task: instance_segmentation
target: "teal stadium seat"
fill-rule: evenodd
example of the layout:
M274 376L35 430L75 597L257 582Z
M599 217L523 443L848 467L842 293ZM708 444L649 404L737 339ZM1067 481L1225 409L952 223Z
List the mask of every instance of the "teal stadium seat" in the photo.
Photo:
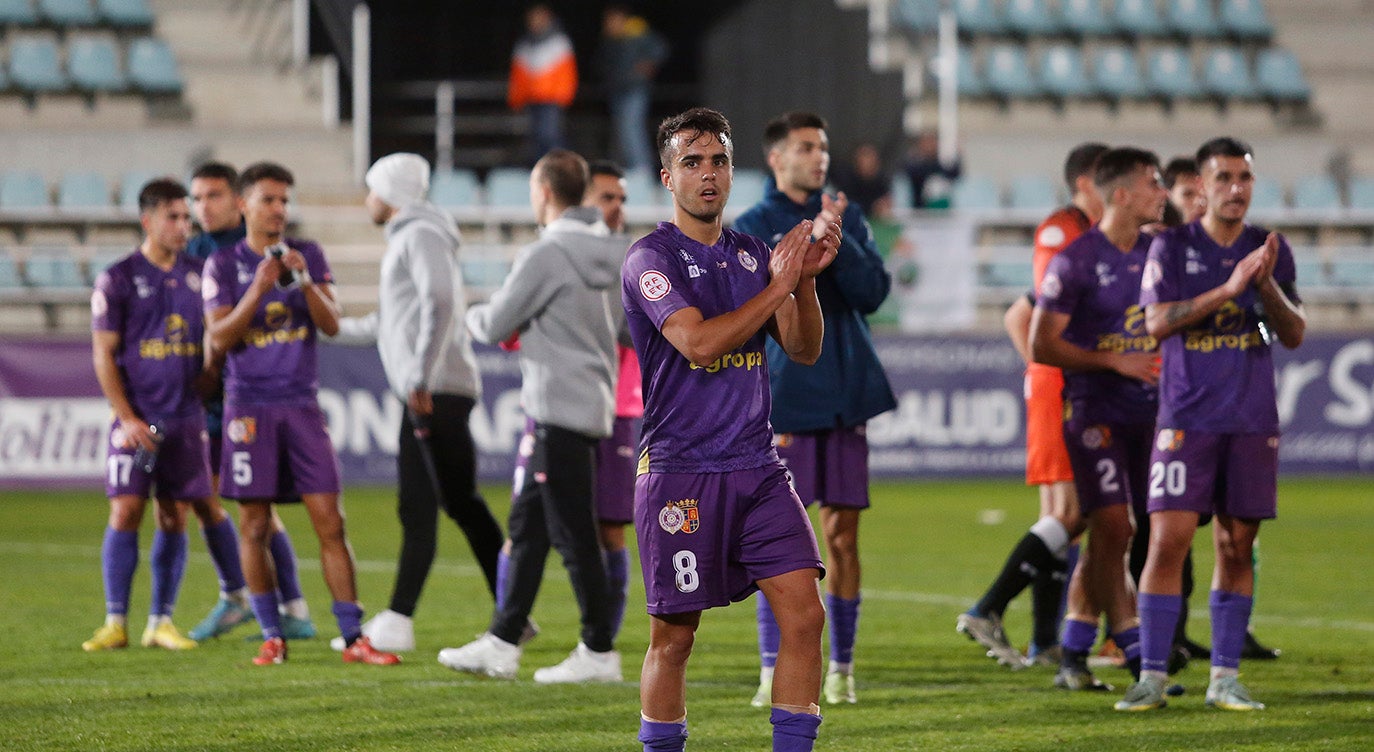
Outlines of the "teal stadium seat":
M1284 193L1282 186L1274 179L1260 176L1256 178L1253 185L1250 210L1260 212L1270 212L1281 211L1285 208Z
M938 21L940 9L939 3L933 0L898 0L892 7L892 20L900 28L908 32L916 34L923 34L933 32L938 28Z
M135 87L146 94L161 95L179 94L183 90L184 83L172 51L166 43L153 37L141 37L130 42L127 53L128 75Z
M1374 286L1374 256L1369 253L1367 249L1361 248L1333 253L1330 258L1330 282L1335 285L1351 287L1369 287Z
M0 25L31 26L38 24L38 16L30 0L0 0Z
M88 281L93 284L101 273L118 261L130 253L130 249L101 248L92 254L87 265L88 273Z
M163 176L156 171L144 170L130 170L122 174L120 178L119 201L119 207L121 210L138 213L138 196L143 186L155 178Z
M1004 98L1028 98L1040 95L1042 91L1030 73L1030 68L1023 47L1019 45L1000 44L992 47L988 50L985 62L985 79L989 93Z
M1167 47L1154 50L1150 55L1146 69L1146 88L1149 93L1169 99L1182 99L1195 98L1202 95L1202 88L1197 78L1194 65L1191 56L1186 48Z
M530 171L522 168L500 167L492 169L487 175L485 183L486 193L486 202L489 207L506 209L517 208L529 208L530 198Z
M1204 92L1222 99L1253 99L1260 93L1251 74L1244 54L1239 48L1228 46L1213 48L1205 59L1202 80Z
M476 175L473 171L465 169L437 170L431 178L429 198L436 205L446 209L470 208L480 206L480 184Z
M12 86L29 94L49 93L67 90L70 84L61 67L61 58L56 40L48 36L23 36L9 41L10 52L9 71Z
M769 176L762 170L747 168L735 168L729 201L730 205L742 210L752 206L762 200L765 194L765 189Z
M51 290L60 290L83 289L87 287L87 282L80 270L77 260L66 252L46 251L31 254L24 265L25 277L29 285L36 288Z
M109 25L120 29L141 28L151 27L155 19L147 0L97 0L96 5L99 16Z
M1055 183L1049 178L1039 173L1015 176L1010 184L1009 203L1011 209L1022 210L1049 211L1058 204L1058 190Z
M658 172L645 171L632 171L626 174L626 206L643 207L648 207L661 205L665 203L665 190L658 179Z
M111 194L105 178L97 172L73 172L63 175L58 187L58 197L57 206L60 211L73 212L108 211L113 208Z
M1243 41L1266 41L1273 36L1273 27L1265 11L1261 0L1220 0L1218 17L1221 27L1226 33Z
M1207 39L1221 37L1222 28L1213 10L1212 0L1167 0L1166 21L1174 33L1187 39Z
M958 29L962 33L972 35L994 35L1004 33L1006 28L1001 18L998 14L994 0L954 0L954 7Z
M1305 102L1311 97L1311 91L1296 57L1289 50L1277 48L1268 48L1259 52L1256 65L1256 82L1263 96L1277 102Z
M1296 280L1299 291L1304 293L1313 288L1319 288L1329 285L1326 265L1322 258L1318 249L1309 247L1293 247L1293 253L1295 266Z
M37 172L25 170L10 170L0 174L0 211L22 211L45 210L51 208L48 187L43 177Z
M1349 205L1351 209L1366 211L1374 211L1374 176L1359 176L1351 179L1349 186Z
M71 27L94 26L100 21L90 0L37 0L38 11L45 22L58 27Z
M120 68L118 51L114 41L106 37L82 36L69 39L67 46L68 58L68 70L73 84L79 89L91 92L115 92L125 90L128 86L128 81Z
M955 209L969 211L991 211L1000 210L1002 206L999 196L999 190L995 182L989 176L963 176L954 185L951 197L951 206Z
M1313 211L1338 211L1341 207L1341 203L1339 191L1336 181L1329 175L1310 175L1301 178L1294 183L1292 204L1294 209Z
M21 292L25 286L17 264L13 257L4 249L0 249L0 294Z
M1046 0L1004 0L1004 17L1007 28L1013 33L1028 36L1043 36L1059 34L1065 31L1058 16L1052 12Z
M912 207L914 198L912 183L908 176L903 172L893 176L890 182L889 194L891 201L891 208L899 210L903 210Z
M1061 99L1086 96L1094 93L1094 88L1085 68L1081 51L1077 45L1065 44L1055 44L1043 50L1039 62L1039 76L1041 85L1046 94Z
M974 97L984 96L988 93L986 84L983 77L979 75L972 50L964 45L959 45L957 55L957 64L956 79L958 93L963 96Z
M1156 37L1168 35L1169 29L1160 14L1155 0L1114 0L1114 24L1123 34L1133 37Z
M1092 78L1097 90L1104 95L1114 99L1135 98L1145 96L1147 92L1145 82L1140 73L1136 57L1132 48L1122 45L1112 45L1099 48L1093 57L1092 66Z
M1068 32L1082 37L1111 35L1117 33L1118 27L1104 7L1104 0L1059 0L1060 26Z

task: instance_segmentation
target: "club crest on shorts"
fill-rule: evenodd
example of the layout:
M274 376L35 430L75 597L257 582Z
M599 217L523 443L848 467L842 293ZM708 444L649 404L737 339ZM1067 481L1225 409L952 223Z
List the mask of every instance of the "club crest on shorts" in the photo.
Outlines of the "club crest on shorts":
M1157 450L1163 452L1176 451L1181 447L1184 440L1184 432L1181 430L1169 429L1161 429L1157 435L1156 446Z
M670 534L681 532L688 534L694 533L699 527L700 519L697 499L669 500L657 517L661 528Z
M1091 450L1103 449L1111 447L1111 438L1110 427L1106 425L1097 425L1086 428L1083 432L1081 438L1083 446Z
M240 417L231 421L226 430L226 435L232 443L242 445L254 443L256 438L256 419L252 417Z
M758 263L756 259L743 248L740 248L737 254L739 262L746 270L752 273L756 271L758 267Z

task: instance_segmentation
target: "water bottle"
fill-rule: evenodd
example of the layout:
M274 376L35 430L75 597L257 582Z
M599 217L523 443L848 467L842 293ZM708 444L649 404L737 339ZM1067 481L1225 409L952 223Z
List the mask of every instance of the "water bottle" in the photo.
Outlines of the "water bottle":
M164 436L156 424L149 424L149 428L154 444L153 450L145 449L142 445L138 445L135 451L133 459L134 465L146 473L152 473L155 467L159 448Z

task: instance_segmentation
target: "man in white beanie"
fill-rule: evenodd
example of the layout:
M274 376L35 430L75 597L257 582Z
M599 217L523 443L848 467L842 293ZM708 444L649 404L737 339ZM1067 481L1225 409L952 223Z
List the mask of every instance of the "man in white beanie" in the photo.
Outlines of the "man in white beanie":
M364 625L363 631L380 650L414 650L413 614L436 552L437 512L441 509L460 526L494 594L497 557L505 536L476 487L476 454L468 418L481 391L476 362L463 318L467 305L458 257L459 231L451 216L426 200L431 167L420 155L399 152L379 159L365 175L368 194L364 202L373 221L384 228L387 248L381 264L378 311L362 319L344 319L336 342L376 342L390 388L407 405L400 427L398 461L398 511L403 537L390 606Z

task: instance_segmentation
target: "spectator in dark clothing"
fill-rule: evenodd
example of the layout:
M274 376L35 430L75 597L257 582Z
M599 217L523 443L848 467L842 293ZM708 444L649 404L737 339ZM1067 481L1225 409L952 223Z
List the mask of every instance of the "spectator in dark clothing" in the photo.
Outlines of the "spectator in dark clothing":
M631 15L624 5L610 5L603 14L603 33L597 59L597 66L606 89L615 137L622 161L629 171L658 170L658 164L649 140L646 123L651 102L651 86L658 67L667 56L668 48L663 38L652 30L643 18Z
M946 163L940 159L937 133L927 131L918 136L915 146L906 163L905 169L912 185L912 208L921 209L949 208L953 183L960 178L962 170L962 159L956 156L952 162Z
M874 206L879 200L889 196L891 189L891 178L882 168L879 151L872 143L863 142L854 151L852 164L846 169L837 172L834 180L836 188L845 193L851 202L857 204L865 215L873 215Z

